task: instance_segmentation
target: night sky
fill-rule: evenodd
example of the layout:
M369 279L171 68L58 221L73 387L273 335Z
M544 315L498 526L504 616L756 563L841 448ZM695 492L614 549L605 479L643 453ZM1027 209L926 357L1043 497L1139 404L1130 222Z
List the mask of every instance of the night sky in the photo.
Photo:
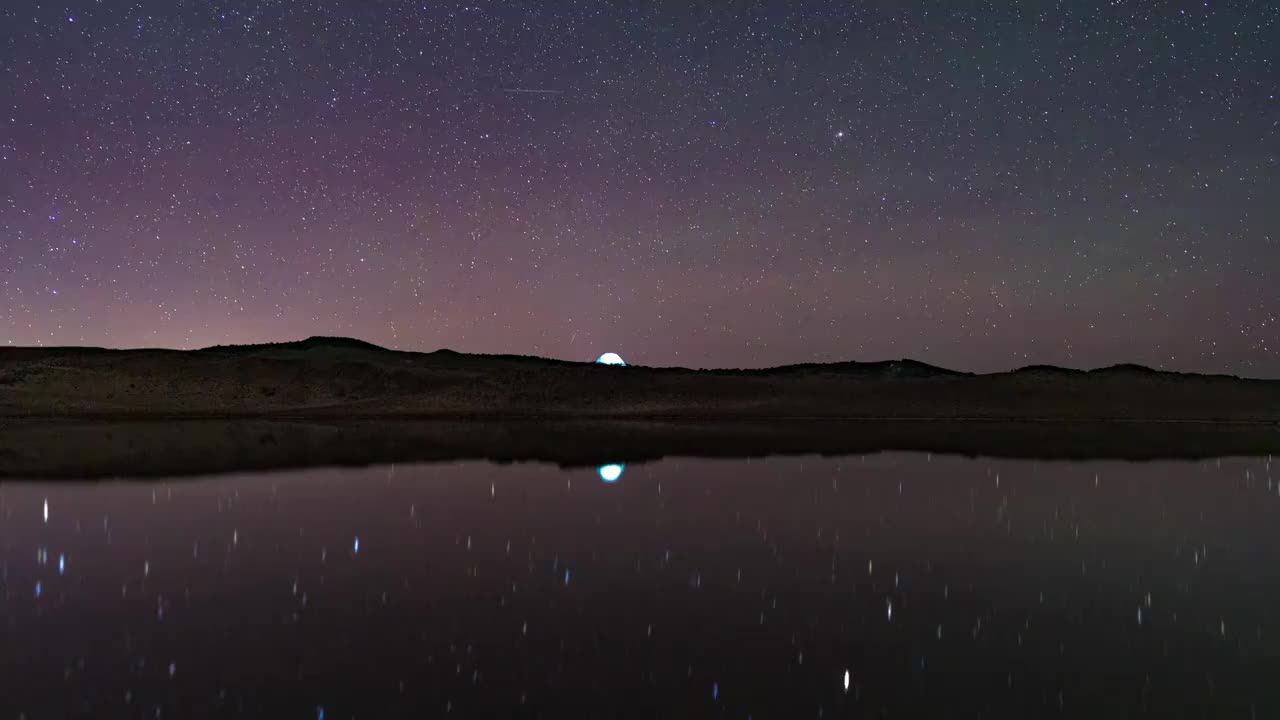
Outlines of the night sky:
M1269 2L821 2L693 0L666 3L229 0L4 0L0 13L0 344L196 347L343 334L402 349L518 353L587 360L609 349L647 365L734 366L909 357L965 370L996 370L1037 362L1083 367L1132 362L1173 369L1280 377L1280 106L1277 102L1280 6Z

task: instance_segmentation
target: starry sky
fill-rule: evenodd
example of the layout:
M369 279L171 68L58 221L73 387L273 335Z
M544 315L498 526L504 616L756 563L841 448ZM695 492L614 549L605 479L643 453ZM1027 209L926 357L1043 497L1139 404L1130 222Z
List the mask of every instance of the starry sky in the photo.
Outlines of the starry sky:
M1127 361L1173 369L1280 378L1280 109L1276 94L1280 7L1270 2L1075 2L689 0L639 3L578 0L455 3L387 0L6 0L0 8L0 344L199 347L342 334L401 349L518 353L587 360L609 349L644 365L737 366L907 357L982 372L1040 362L1085 368Z

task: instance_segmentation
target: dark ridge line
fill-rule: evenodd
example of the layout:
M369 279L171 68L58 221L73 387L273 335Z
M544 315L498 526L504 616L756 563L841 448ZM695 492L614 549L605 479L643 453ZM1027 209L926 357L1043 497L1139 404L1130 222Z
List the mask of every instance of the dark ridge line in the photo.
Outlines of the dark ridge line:
M1010 370L979 373L950 369L907 358L891 360L799 363L759 368L693 368L678 366L659 367L629 364L627 369L638 369L651 372L738 375L774 375L808 372L832 372L838 374L871 373L903 370L917 378L930 377L976 378L1044 374L1079 376L1121 373L1188 378L1228 379L1255 382L1279 382L1275 379L1245 377L1223 373L1200 373L1157 369L1132 363L1121 363L1097 368L1083 369L1041 364L1018 367ZM0 346L0 353L18 351L60 353L109 354L143 353L247 355L256 352L283 350L344 349L429 358L493 360L563 367L592 366L595 361L580 361L516 354L465 353L446 348L426 352L386 348L360 339L337 336L312 336L302 340L238 345L219 345L187 350L167 348L105 348L89 346ZM622 368L601 368L616 372Z
M1280 427L1280 420L1262 420L1205 418L1066 417L982 416L954 416L942 415L918 416L801 415L679 414L484 413L439 411L355 413L343 412L348 406L325 406L315 412L299 412L295 410L227 413L180 413L140 414L136 412L30 413L18 415L0 415L0 428L7 422L30 420L46 422L106 421L123 424L175 421L188 422L246 420L331 423L339 421L356 423L365 421L404 422L442 421L484 424L512 421L516 422L605 423L698 423L711 422L724 425L760 423L799 423L828 424L869 422L915 424L981 423L994 424L1088 425L1109 424L1163 426L1198 425L1220 427Z

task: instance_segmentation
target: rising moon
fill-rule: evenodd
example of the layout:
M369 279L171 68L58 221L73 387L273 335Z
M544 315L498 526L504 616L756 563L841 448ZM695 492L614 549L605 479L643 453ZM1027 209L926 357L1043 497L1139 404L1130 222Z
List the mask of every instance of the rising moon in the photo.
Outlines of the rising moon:
M606 483L614 483L620 478L624 470L624 465L620 464L609 464L598 467L598 473L601 480Z

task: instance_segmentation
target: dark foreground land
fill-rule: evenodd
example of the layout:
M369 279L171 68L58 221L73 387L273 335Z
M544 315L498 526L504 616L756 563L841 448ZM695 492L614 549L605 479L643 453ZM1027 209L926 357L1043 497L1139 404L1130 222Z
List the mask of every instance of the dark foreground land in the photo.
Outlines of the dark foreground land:
M317 467L484 460L498 462L544 461L570 467L651 461L668 457L748 458L775 455L855 455L897 451L1017 458L1155 460L1280 454L1280 427L1260 424L1131 423L1074 423L1050 421L853 421L831 420L754 421L628 421L272 420L264 419L115 422L23 419L0 421L0 478L37 479L89 479L123 477L164 477Z
M72 348L0 348L0 417L163 418L291 417L296 418L439 418L786 419L944 419L1262 423L1280 422L1280 381L1165 373L1135 366L1119 366L1086 372L1039 366L985 376L956 372L912 361L788 366L763 370L703 370L612 367L526 357L465 355L444 350L431 353L396 352L345 338L314 338L307 341L269 345L220 347L193 351Z
M69 478L182 475L303 467L470 460L551 462L569 466L653 460L669 456L749 457L776 454L859 454L886 451L915 451L1010 457L1144 459L1280 454L1280 382L1168 373L1128 365L1085 372L1042 367L985 375L959 373L911 361L792 366L763 370L700 370L614 367L522 357L398 352L341 338L315 338L297 343L198 350L0 349L0 477Z

